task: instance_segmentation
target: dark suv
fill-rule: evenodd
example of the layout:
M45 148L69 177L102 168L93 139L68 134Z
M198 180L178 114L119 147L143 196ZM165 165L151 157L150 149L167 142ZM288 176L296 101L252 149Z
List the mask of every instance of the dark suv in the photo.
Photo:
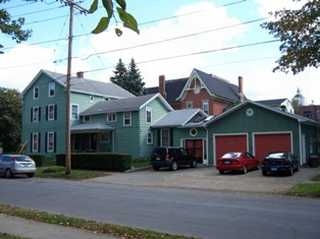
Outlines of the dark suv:
M269 174L269 173L273 174L274 173L286 173L290 175L291 177L294 173L294 172L299 170L299 163L295 156L289 152L272 152L274 153L269 153L264 159L261 166L262 174L265 176Z
M173 171L177 170L180 166L184 166L186 165L192 167L196 167L197 163L196 159L189 155L185 149L177 147L158 147L153 150L151 157L151 164L154 170L158 170L163 167L168 167Z

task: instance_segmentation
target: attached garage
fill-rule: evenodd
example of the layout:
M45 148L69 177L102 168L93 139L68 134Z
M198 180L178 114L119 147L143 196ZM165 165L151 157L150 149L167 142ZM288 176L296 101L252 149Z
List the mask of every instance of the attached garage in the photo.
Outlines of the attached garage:
M218 135L213 135L213 144L215 160L214 159L215 163L217 159L223 155L228 152L238 152L249 151L248 148L248 138L247 134L232 134L224 135L216 134Z
M284 151L291 152L293 153L292 137L292 133L290 132L271 132L266 133L253 133L253 153L258 160L262 161L265 156L269 153L271 152Z

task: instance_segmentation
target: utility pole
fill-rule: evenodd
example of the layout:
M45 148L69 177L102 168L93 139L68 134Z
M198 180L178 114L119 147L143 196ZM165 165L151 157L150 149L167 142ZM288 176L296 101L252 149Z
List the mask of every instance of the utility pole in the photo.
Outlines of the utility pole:
M71 126L70 119L71 114L70 107L70 94L71 80L72 58L72 50L73 28L73 22L74 8L85 14L89 11L83 8L72 0L62 0L63 3L69 6L69 10L70 14L69 19L69 25L68 46L68 57L67 66L66 87L66 122L65 143L65 174L68 175L71 173L71 134L70 130Z

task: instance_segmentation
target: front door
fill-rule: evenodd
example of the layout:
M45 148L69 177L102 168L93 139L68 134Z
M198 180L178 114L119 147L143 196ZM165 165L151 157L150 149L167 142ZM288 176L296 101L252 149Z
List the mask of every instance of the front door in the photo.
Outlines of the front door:
M203 140L201 139L187 139L189 140L185 140L185 147L186 151L196 159L198 163L202 163L203 161L204 152L203 151Z

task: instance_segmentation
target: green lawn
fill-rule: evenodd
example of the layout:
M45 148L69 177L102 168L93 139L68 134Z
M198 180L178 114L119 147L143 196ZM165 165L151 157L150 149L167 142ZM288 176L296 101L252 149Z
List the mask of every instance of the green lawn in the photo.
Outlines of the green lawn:
M298 196L315 197L320 197L320 174L312 178L310 182L302 183L300 183L291 188L289 192L287 193L290 195Z
M36 175L35 174L36 177L45 178L58 178L76 180L80 180L92 178L109 175L108 173L100 171L86 170L78 170L74 169L72 170L70 175L66 175L65 172L65 168L60 166L44 166L46 167L41 167L37 168Z
M6 233L1 233L0 231L0 239L26 239L28 238L17 237L19 236L10 235Z
M77 218L66 216L59 214L54 214L41 211L22 208L17 207L3 204L0 204L0 213L12 216L19 217L29 220L51 224L53 224L86 230L91 231L96 233L100 233L112 235L116 237L127 239L190 239L196 237L191 237L180 235L176 235L137 228L112 224L102 223L91 220L87 220L82 218ZM19 239L21 238L9 237L5 237L2 239Z

